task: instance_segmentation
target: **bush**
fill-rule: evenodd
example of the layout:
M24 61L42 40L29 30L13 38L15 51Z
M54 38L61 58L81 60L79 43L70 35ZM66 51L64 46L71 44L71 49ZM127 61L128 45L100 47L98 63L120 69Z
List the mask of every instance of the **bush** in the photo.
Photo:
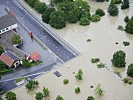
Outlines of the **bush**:
M64 100L63 97L62 98L59 94L56 98L56 100Z
M2 46L0 44L0 56L4 51L4 50Z
M22 62L24 67L29 68L31 66L30 62L29 62L25 59L23 59Z
M91 17L91 21L93 22L97 22L100 21L100 16L95 14L94 13Z
M130 64L128 67L127 71L127 75L133 77L133 64Z
M116 52L115 52L113 56L113 59L111 60L113 65L116 67L125 67L126 62L125 61L126 53L124 51L120 50Z
M65 16L64 12L60 11L55 11L51 13L50 16L50 25L55 28L60 29L66 26L66 21L65 23L66 18L66 14Z
M92 96L88 96L87 100L93 100L96 99Z
M109 7L108 8L108 13L112 16L117 16L119 12L118 8L114 3L110 3Z
M19 44L23 41L21 41L21 37L17 34L14 34L12 38L12 44Z
M49 89L44 87L43 90L44 97L48 96L50 92Z
M101 87L99 83L95 89L95 94L99 95L100 96L104 95L104 91Z
M103 16L105 15L105 12L101 9L97 9L95 13L96 15Z
M130 42L124 41L123 42L124 47L125 46L129 46L130 44Z
M129 6L129 0L123 0L121 7L121 9L124 9L122 10L129 8L130 4Z
M25 2L29 4L29 6L31 6L33 8L35 4L38 0L24 0Z
M82 76L83 74L82 69L79 69L77 75L75 76L77 80L82 80Z
M34 87L38 86L39 82L38 84L38 81L33 80L29 80L27 84L25 85L26 89L30 90L31 89L36 88Z
M42 15L42 18L43 22L47 23L48 24L50 20L50 14L56 10L53 8L49 8L47 9L46 9Z
M84 25L83 26L91 24L90 23L90 19L89 21L88 17L81 17L80 20L80 25Z
M96 0L96 2L104 2L106 0Z
M40 92L36 93L36 97L35 95L36 100L42 100L43 96L44 95Z
M105 66L106 65L100 62L101 63L97 64L97 68L104 68Z
M98 58L92 58L91 61L93 63L97 63L101 60Z
M80 88L78 87L76 88L75 89L75 93L80 93Z
M8 91L5 96L6 99L9 100L16 100L16 94L14 92L10 91Z
M117 29L123 31L124 29L124 27L120 25L119 25Z
M124 78L122 81L125 83L127 83L131 85L132 84L133 84L132 80L128 78Z
M63 82L64 84L68 84L69 80L68 79L64 79Z
M124 20L127 24L129 20L129 17L127 15L124 19Z
M133 34L133 17L130 19L129 19L125 27L125 31L128 33Z
M39 1L36 2L34 7L37 12L43 14L46 9L47 9L47 5L46 4Z
M71 23L76 23L78 20L77 12L74 10L70 10L68 13L68 21Z

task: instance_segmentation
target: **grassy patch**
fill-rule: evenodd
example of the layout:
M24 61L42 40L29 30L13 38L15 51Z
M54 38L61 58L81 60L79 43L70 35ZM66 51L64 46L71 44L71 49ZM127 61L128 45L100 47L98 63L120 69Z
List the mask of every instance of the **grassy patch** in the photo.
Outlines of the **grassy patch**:
M17 80L16 78L16 83L18 83L25 79L26 78L18 78Z
M124 78L122 81L125 83L127 83L131 85L132 83L133 85L133 81L132 80L128 78Z
M40 65L38 64L42 63L42 61L38 61L37 62L33 62L29 65L32 67L33 66Z
M4 69L0 69L0 75L3 75L10 72L13 72L13 70L8 68L2 68Z
M101 60L98 58L92 58L91 61L93 63L97 63Z
M104 65L101 61L98 65L97 63L97 68L104 68L105 67L105 63Z

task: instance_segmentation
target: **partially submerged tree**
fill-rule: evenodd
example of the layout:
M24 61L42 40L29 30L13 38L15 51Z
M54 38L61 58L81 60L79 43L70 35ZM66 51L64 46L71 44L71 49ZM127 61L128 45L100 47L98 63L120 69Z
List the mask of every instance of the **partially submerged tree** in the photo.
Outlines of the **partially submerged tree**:
M40 92L36 93L36 97L35 95L36 100L42 100L43 98L43 94Z
M44 87L43 90L44 97L49 96L50 91L49 90L48 88Z
M99 83L95 89L95 94L100 95L98 96L103 96L104 95L104 91L101 86Z
M100 16L104 16L105 14L105 12L103 10L99 8L99 9L96 10L95 14Z
M16 100L16 94L14 92L10 91L8 91L5 96L6 99L9 100Z
M0 56L4 51L4 50L2 46L0 44Z
M125 27L125 31L128 33L133 34L133 15L130 20L129 18L128 21Z
M128 67L127 71L127 75L133 77L133 64L130 64Z
M121 7L121 9L124 9L122 10L129 8L130 7L129 2L129 0L123 0Z
M59 94L56 98L56 100L64 100L63 97L62 98Z

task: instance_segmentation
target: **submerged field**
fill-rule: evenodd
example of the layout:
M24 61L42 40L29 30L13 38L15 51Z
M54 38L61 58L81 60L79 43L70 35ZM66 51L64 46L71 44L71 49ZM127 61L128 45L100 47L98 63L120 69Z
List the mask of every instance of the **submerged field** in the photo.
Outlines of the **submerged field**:
M49 88L50 92L50 97L46 98L46 100L55 100L55 99L57 95L61 95L64 99L65 100L87 100L88 95L89 96L94 96L96 100L133 100L133 85L124 84L122 80L125 77L127 77L126 72L127 66L131 63L133 63L133 53L132 55L133 47L133 35L125 33L124 31L116 30L119 25L125 26L125 24L123 20L125 16L132 16L133 14L133 3L131 4L130 5L130 9L124 10L119 9L119 12L120 11L118 16L114 17L109 16L107 12L108 3L107 2L103 3L99 3L92 1L94 0L88 0L90 1L86 1L90 4L91 8L91 12L94 13L97 8L101 8L106 12L105 16L101 18L101 21L96 23L92 23L88 26L81 26L77 23L78 24L69 24L64 28L60 30L53 29L54 31L70 44L81 53L78 57L75 58L60 66L59 68L48 73L37 78L38 82L40 83L38 87L32 90L28 91L25 88L25 86L21 86L21 87L14 90L13 90L16 94L18 100L34 100L36 92L42 91L43 87L45 86ZM117 50L122 50L126 52L126 67L124 68L117 68L112 66L111 60L114 52L119 51ZM91 63L91 58L93 58L96 57L100 58L101 62L105 63L106 68L98 69L96 65ZM98 83L99 84L103 87L104 92L104 96L96 96L94 91ZM78 69L82 69L83 73L83 80L79 81L78 82L75 78L76 72L77 74ZM63 75L61 77L57 77L52 73L56 71L57 70ZM81 91L79 94L75 94L75 90L74 89L78 87L80 87ZM123 41L129 41L130 45L126 47L123 45ZM66 77L69 81L69 83L65 85L64 86L63 81ZM121 74L122 78L113 73L117 70ZM88 39L91 39L91 41L87 42ZM90 86L95 86L91 89ZM117 45L114 43L118 42L118 44Z

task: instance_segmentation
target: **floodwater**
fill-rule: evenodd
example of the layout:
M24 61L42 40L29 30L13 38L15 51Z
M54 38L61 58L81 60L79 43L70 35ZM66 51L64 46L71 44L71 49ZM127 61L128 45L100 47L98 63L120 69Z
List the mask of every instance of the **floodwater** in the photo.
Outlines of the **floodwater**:
M62 75L61 77L56 77L53 73L55 70L52 71L47 74L40 76L37 80L40 82L39 87L32 91L28 92L25 88L24 86L14 90L17 96L18 100L34 100L35 94L36 92L41 91L42 91L44 86L49 88L50 92L50 100L55 100L55 99L57 95L61 95L64 99L65 100L86 100L88 96L93 96L97 99L94 100L133 100L133 85L124 84L119 77L113 73L114 69L122 73L122 77L126 77L126 73L125 69L127 69L127 67L118 69L119 68L112 67L111 60L114 52L118 50L122 50L126 52L126 62L127 62L126 66L127 66L131 63L133 63L133 53L132 55L133 47L133 35L128 34L123 31L121 31L117 30L118 25L120 25L124 26L125 24L123 20L126 15L130 15L129 16L133 15L133 5L132 3L130 9L122 11L120 9L119 16L115 17L110 17L106 11L106 10L108 5L105 3L97 3L92 0L91 1L87 1L91 4L91 11L94 12L96 8L94 7L99 7L105 10L106 14L104 17L102 17L100 22L96 23L92 23L88 26L81 26L77 23L78 24L67 24L67 25L64 29L58 30L54 29L54 31L69 43L76 49L81 53L81 55L69 61L57 69ZM90 60L94 57L99 57L101 61L102 62L106 64L107 68L99 69L97 69L96 65L91 63ZM94 89L98 85L96 84L101 84L105 92L104 91L104 96L99 97L94 94ZM82 69L83 71L83 80L79 82L76 81L74 72L77 73L78 69ZM75 94L74 89L79 86L81 88L81 92L79 94ZM131 44L127 47L123 46L123 41L129 41L130 43ZM69 83L66 85L63 84L63 80L66 78L70 79L69 80ZM89 39L93 40L90 42L86 42L88 38ZM94 86L94 88L89 88L91 87L89 86ZM115 44L115 42L118 42L118 45Z

